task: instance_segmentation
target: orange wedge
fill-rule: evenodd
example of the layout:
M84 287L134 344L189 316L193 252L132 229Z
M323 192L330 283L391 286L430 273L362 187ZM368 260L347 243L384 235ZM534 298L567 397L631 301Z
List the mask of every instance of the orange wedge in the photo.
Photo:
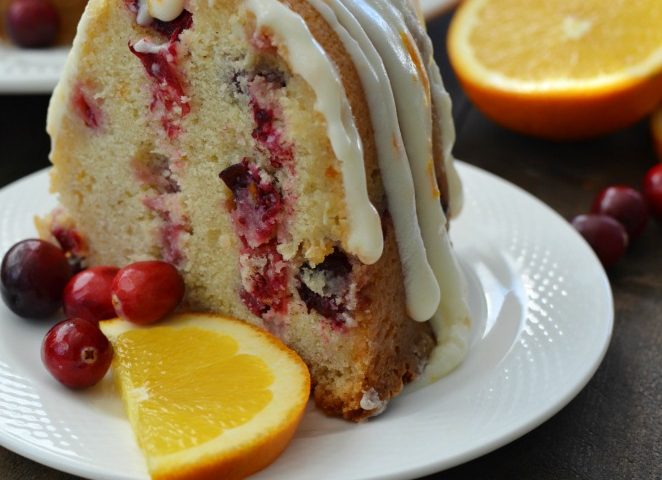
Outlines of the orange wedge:
M154 479L241 479L264 468L276 459L289 443L301 419L309 396L310 379L307 367L299 357L271 335L239 321L210 314L179 314L156 326L141 328L122 320L102 321L101 328L114 346L113 372L139 445L145 455L150 473Z
M659 160L662 161L662 104L656 111L651 118L651 130L655 149L657 153Z
M553 139L568 139L594 136L629 125L653 111L662 99L662 2L658 0L616 1L594 0L465 0L459 8L449 29L448 48L451 62L466 93L480 110L500 124L521 132Z

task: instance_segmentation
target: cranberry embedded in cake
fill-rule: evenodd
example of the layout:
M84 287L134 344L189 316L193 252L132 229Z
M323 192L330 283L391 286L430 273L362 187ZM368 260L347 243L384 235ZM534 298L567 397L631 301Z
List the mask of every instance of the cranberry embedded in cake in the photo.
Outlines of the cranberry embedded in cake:
M88 92L89 88L80 83L74 87L72 98L73 108L88 128L95 129L101 125L102 117L100 106Z
M283 215L283 201L272 176L247 159L243 159L240 163L232 165L218 175L232 193L231 214L235 231L243 243L239 262L242 282L241 298L252 313L266 320L274 318L287 312L288 286L289 275L288 266L277 249L276 235Z
M150 106L150 110L159 116L164 130L168 138L173 139L181 132L181 119L190 113L189 100L184 91L184 84L181 73L178 67L178 51L180 29L176 29L168 42L158 45L144 39L129 44L129 49L142 63L146 73L152 80L152 92L153 100Z
M185 10L183 10L181 14L174 20L166 22L156 19L154 19L150 25L150 27L170 39L177 38L181 32L192 27L193 21L191 13Z
M352 267L349 259L345 253L337 249L333 253L326 257L322 263L314 267L307 265L302 266L299 272L297 290L301 299L306 305L309 311L313 310L332 322L335 327L343 327L352 323L351 311L355 308L356 300L351 278Z
M282 71L275 70L261 69L253 72L238 72L233 75L232 83L237 91L242 94L248 96L255 126L252 132L252 137L256 141L258 148L266 153L273 168L278 169L286 166L292 170L293 146L284 137L284 125L282 108L277 100L278 96L287 85L287 81Z
M281 323L285 321L284 315L287 314L290 297L289 286L290 271L288 264L277 250L275 242L271 242L255 248L243 248L239 260L241 273L242 287L240 294L242 300L253 314L269 322Z

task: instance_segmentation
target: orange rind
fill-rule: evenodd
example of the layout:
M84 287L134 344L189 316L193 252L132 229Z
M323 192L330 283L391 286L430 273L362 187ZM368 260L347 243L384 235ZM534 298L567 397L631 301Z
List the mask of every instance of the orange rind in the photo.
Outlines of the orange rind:
M636 2L605 2L601 0L561 0L554 2L522 0L467 0L459 7L449 30L448 47L451 63L467 95L481 111L501 125L523 133L557 140L583 138L606 133L630 125L653 111L662 99L662 5L658 0L644 0Z

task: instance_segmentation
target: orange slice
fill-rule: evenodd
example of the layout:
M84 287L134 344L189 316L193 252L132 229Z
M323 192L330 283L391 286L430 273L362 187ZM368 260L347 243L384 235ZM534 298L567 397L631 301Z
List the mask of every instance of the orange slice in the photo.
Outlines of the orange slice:
M616 1L594 0L465 0L457 12L449 29L448 45L450 60L466 93L479 109L502 125L521 132L554 139L580 138L604 133L626 126L652 112L662 98L662 2L658 0Z
M662 161L662 104L656 111L651 118L651 130L655 149L657 153L659 160Z
M153 479L239 479L261 470L275 460L290 441L301 419L309 396L310 379L307 367L299 357L271 335L239 321L210 314L179 314L156 326L141 328L122 320L101 321L101 328L114 346L113 372L139 445L145 456Z

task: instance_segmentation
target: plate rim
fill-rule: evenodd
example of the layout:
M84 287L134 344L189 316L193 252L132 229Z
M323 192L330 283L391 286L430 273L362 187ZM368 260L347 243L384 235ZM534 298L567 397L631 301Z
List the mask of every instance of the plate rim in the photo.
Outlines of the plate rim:
M599 280L602 288L607 296L606 309L600 323L604 327L599 331L600 339L592 338L594 345L596 340L600 340L598 352L591 360L573 385L534 415L514 424L510 429L503 429L489 441L482 443L476 447L467 449L450 457L430 461L416 466L404 468L391 473L362 477L366 480L414 478L427 475L451 468L480 457L510 443L538 427L555 415L582 391L594 375L601 364L609 347L613 333L614 319L614 299L609 280L596 255L580 234L573 229L561 215L534 195L521 187L488 171L462 161L456 161L461 175L463 170L469 170L476 174L486 176L492 182L500 183L504 187L513 189L541 207L557 221L562 222L584 251L592 260L599 275L595 280ZM59 471L90 478L107 479L130 479L134 476L119 475L98 469L93 463L79 461L79 465L68 463L67 458L41 446L27 443L11 435L0 431L0 446L31 460ZM1 188L0 193L9 188L20 188L21 184L28 183L36 177L47 175L51 167L46 167L14 181ZM86 469L79 468L81 463L85 463Z
M541 207L558 220L566 224L568 230L583 247L584 253L590 256L600 272L600 282L604 288L608 298L604 333L598 354L589 365L577 383L536 416L525 421L481 446L461 453L449 459L435 461L409 469L405 472L397 473L387 476L382 475L364 478L367 480L399 480L411 478L416 478L441 472L479 458L509 444L534 430L553 417L569 404L586 386L593 377L602 363L610 346L613 333L615 315L614 296L608 276L594 251L582 236L568 223L566 219L555 210L532 193L521 187L489 171L460 160L455 160L461 175L463 169L472 170L476 173L487 176L490 180L516 190Z

